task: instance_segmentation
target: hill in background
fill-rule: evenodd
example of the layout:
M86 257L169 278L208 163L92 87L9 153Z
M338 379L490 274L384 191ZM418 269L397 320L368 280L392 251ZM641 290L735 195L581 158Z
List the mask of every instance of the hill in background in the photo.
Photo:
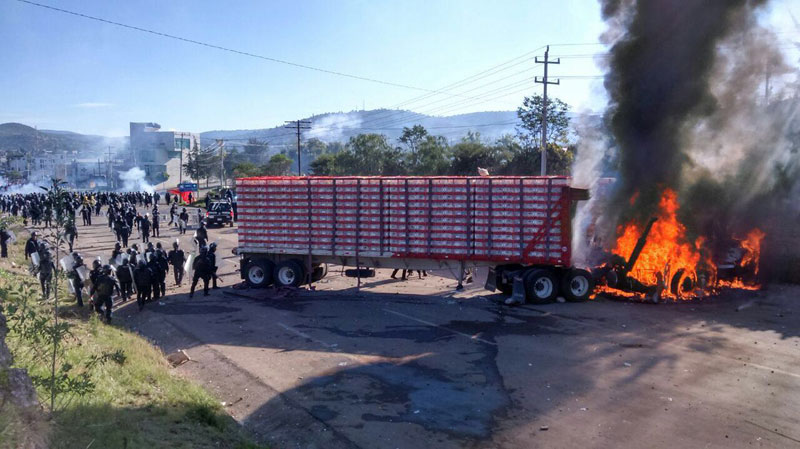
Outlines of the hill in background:
M113 150L120 150L127 146L127 138L110 138L101 136L80 134L67 131L41 130L19 123L5 123L0 125L0 151L8 153L17 153L22 152L37 155L45 152L62 153L71 153L76 152L80 153L80 158L89 158L105 154L110 145Z
M303 139L318 138L326 142L339 141L344 143L351 137L365 133L384 134L394 141L400 136L404 127L411 127L418 124L424 126L431 134L443 136L450 141L457 141L470 131L479 132L484 140L494 140L505 134L515 134L515 127L519 122L515 111L502 111L480 112L443 117L425 115L409 111L378 109L378 110L326 113L303 119L312 121L311 129L303 133ZM252 138L269 142L272 146L293 145L296 138L294 132L281 125L271 128L244 130L217 130L200 133L204 144L214 139L224 139L234 146L238 143L243 143Z

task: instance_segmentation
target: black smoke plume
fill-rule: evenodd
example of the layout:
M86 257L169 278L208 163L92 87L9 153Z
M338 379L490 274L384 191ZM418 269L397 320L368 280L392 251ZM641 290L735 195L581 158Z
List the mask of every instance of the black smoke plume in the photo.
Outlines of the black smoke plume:
M616 204L630 206L620 210L622 220L646 221L654 212L664 188L678 189L681 185L684 166L692 160L686 152L685 131L695 120L712 115L718 106L711 89L713 64L718 43L729 34L740 11L753 8L764 1L728 0L650 0L631 2L619 0L606 0L601 3L604 19L621 21L625 28L622 37L612 46L605 86L611 99L606 119L618 147L619 183Z
M769 269L781 268L786 272L769 274L773 278L800 281L800 257L795 249L800 246L800 136L800 78L795 67L788 66L780 49L784 44L775 33L758 22L767 1L746 0L601 0L602 12L609 28L602 38L611 45L604 84L610 99L604 119L608 134L583 136L573 173L578 182L593 189L594 198L579 211L574 235L581 236L591 227L607 251L612 249L619 226L633 220L642 224L656 212L664 188L671 188L678 193L680 221L687 227L687 242L703 235L715 251L724 251L734 238L743 237L756 226L767 233L762 260ZM595 180L605 176L616 178L612 195L598 195L601 184ZM588 248L578 239L574 249L577 258L588 256Z

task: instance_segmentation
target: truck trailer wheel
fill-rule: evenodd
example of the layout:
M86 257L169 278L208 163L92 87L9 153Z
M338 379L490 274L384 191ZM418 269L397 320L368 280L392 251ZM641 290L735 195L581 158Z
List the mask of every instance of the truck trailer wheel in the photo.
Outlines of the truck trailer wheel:
M580 302L588 300L593 290L594 286L593 277L588 271L580 269L570 269L564 273L561 284L561 290L566 300L573 302Z
M253 288L264 288L271 284L273 279L273 275L274 265L271 261L263 259L248 262L245 268L245 279L248 285Z
M304 281L304 271L301 264L294 260L286 260L277 264L274 269L274 273L273 277L276 285L284 287L299 287Z
M558 294L558 284L554 275L549 270L541 269L534 269L527 272L523 278L526 294L526 298L527 302L535 304L542 304L552 302Z

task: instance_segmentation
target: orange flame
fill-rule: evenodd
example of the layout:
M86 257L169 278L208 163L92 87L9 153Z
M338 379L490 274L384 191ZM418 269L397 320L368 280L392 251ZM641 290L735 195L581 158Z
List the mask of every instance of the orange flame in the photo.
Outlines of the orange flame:
M698 247L686 241L686 230L684 225L677 220L677 212L679 208L676 193L672 190L666 189L660 201L658 219L652 227L645 244L629 276L646 285L657 285L669 282L681 270L687 275L694 272L701 259L701 254ZM643 230L634 223L628 223L617 241L613 253L629 258ZM663 296L675 298L668 288L664 291ZM696 243L702 243L701 239Z
M741 247L745 250L745 254L742 259L741 266L745 266L754 265L754 274L758 276L760 256L761 243L766 234L757 227L749 232L745 239L741 241Z
M666 188L660 200L657 220L653 225L635 265L627 275L645 285L658 287L658 295L663 298L678 299L690 299L714 293L714 286L725 287L756 289L760 286L748 286L739 279L732 281L717 281L717 268L712 260L710 251L705 247L706 239L700 236L693 243L687 240L685 226L676 218L679 207L676 192ZM621 228L613 252L618 255L629 259L643 231L642 227L632 222ZM754 229L740 243L745 252L741 263L741 267L753 267L758 274L761 242L765 235L760 229ZM619 290L599 285L597 293L609 293L626 298L639 298L644 295Z

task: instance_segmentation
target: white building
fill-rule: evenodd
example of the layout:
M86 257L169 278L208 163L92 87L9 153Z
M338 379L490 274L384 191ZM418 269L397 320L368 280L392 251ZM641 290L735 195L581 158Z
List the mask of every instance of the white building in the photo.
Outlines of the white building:
M143 169L150 180L157 182L162 181L169 176L167 172L167 162L176 158L180 159L182 152L185 159L189 150L199 143L199 135L194 133L175 131L161 131L160 125L156 123L130 122L130 158L129 163L133 166L137 166Z
M68 156L63 153L47 153L41 156L30 157L22 156L9 158L8 163L9 170L19 172L23 177L29 181L47 180L52 178L65 179L67 175L67 168L70 163Z

